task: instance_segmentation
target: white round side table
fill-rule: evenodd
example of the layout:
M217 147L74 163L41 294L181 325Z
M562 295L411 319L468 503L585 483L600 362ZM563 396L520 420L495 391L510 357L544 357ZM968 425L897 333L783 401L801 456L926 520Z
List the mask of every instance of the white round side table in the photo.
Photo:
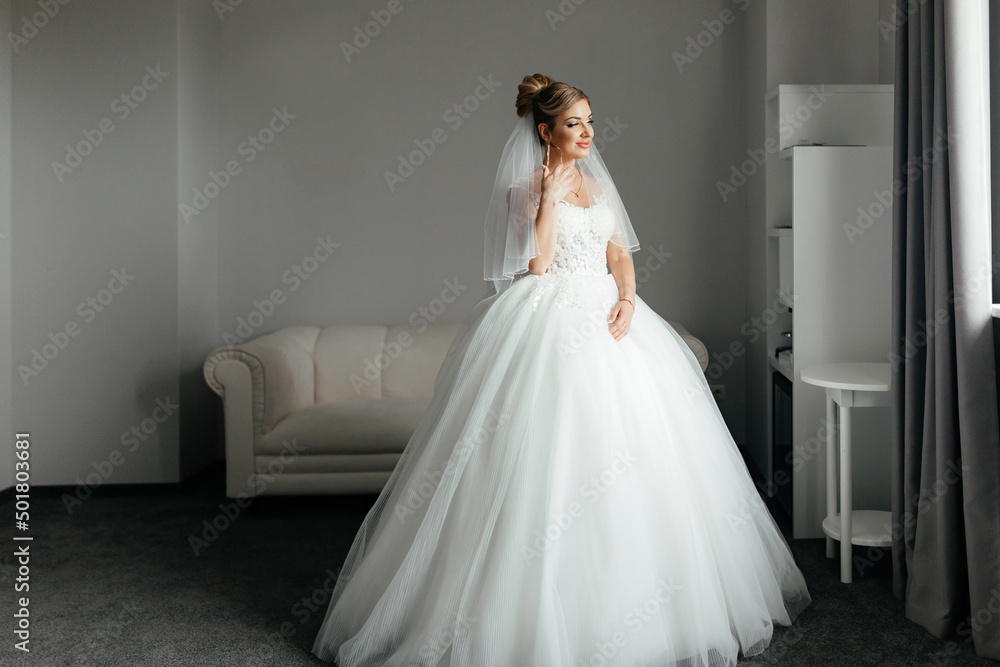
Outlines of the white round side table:
M841 582L852 583L852 544L867 546L886 547L891 545L891 511L854 510L852 506L851 451L851 409L855 407L876 407L889 405L890 368L888 363L846 362L812 366L801 371L800 376L803 382L826 388L827 443L827 517L823 520L822 528L827 537L827 558L834 558L833 540L840 541L841 567ZM837 468L834 430L839 433L840 467L840 512L837 511ZM842 539L842 535L849 535L850 539ZM834 420L835 405L837 416Z

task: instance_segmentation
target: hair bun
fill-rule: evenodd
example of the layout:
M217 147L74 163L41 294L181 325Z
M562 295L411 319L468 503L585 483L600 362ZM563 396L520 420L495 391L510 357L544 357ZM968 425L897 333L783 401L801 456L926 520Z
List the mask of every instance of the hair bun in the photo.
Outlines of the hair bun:
M544 88L556 82L554 79L539 73L532 75L526 75L518 86L518 95L515 103L518 117L523 117L534 110L535 100L539 92Z

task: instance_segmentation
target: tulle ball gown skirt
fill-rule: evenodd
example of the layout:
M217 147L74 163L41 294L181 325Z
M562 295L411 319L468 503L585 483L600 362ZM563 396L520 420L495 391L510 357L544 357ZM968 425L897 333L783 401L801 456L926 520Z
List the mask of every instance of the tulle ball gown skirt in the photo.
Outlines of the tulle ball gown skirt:
M761 501L694 356L679 335L638 296L629 334L616 342L608 331L607 318L618 296L613 275L528 275L477 305L467 332L457 339L438 376L434 397L388 482L364 520L343 565L313 652L343 667L422 666L484 667L727 666L768 647L775 623L788 626L811 601L805 581L773 519Z

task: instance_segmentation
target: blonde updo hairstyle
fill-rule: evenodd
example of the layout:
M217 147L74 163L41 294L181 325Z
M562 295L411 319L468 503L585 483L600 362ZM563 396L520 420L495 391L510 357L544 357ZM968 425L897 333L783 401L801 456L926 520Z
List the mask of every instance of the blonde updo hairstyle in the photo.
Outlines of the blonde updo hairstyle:
M564 83L558 82L543 74L526 75L518 86L518 94L516 102L517 115L522 118L529 112L533 114L533 119L539 143L544 145L545 141L537 130L539 123L545 123L551 130L554 126L556 118L581 99L590 101L588 96L579 89Z

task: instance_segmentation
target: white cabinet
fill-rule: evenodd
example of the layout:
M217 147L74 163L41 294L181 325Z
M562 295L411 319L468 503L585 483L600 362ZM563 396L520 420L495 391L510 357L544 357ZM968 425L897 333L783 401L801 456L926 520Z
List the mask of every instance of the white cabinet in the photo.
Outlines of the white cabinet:
M792 296L794 292L793 268L794 264L794 247L791 227L779 228L773 229L773 236L777 236L778 250L778 296L781 303L787 307L792 308Z
M885 362L890 345L892 120L892 85L818 86L779 86L767 97L768 140L774 142L766 166L767 251L766 259L768 304L773 304L767 326L768 364L792 382L791 458L769 455L766 474L773 496L784 484L791 484L793 537L797 538L824 537L821 527L826 511L825 395L821 388L804 383L798 375L802 368L818 364L851 361ZM889 482L888 410L872 411L859 416L854 425L855 458L853 463L855 506L890 510ZM793 345L791 364L775 359L776 348ZM775 429L769 404L769 447ZM773 401L770 373L763 389ZM800 141L826 145L794 145Z

